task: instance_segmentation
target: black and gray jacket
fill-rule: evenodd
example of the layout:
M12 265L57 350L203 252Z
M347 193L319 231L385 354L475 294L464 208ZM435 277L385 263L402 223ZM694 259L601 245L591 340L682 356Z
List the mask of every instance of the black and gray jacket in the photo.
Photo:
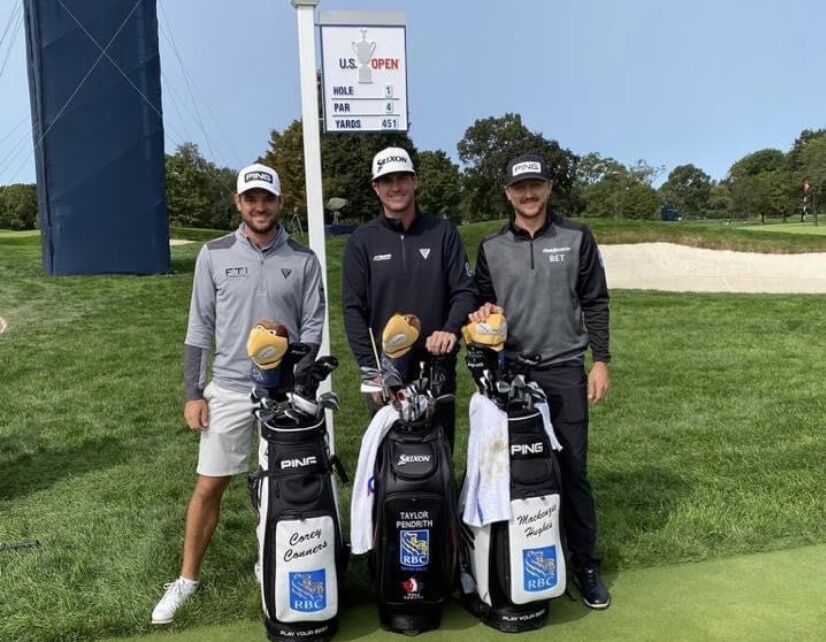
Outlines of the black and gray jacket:
M504 308L508 323L507 353L512 355L537 353L541 355L540 367L569 362L583 363L585 349L590 346L595 361L609 361L609 298L604 269L595 239L587 226L567 219L550 210L547 222L533 237L526 231L516 227L512 220L497 232L487 236L480 245L477 259L475 281L483 302L494 302Z
M441 330L458 334L476 304L476 291L464 247L457 231L449 221L432 217L417 211L415 219L408 230L404 231L399 222L385 217L383 211L374 219L358 228L349 238L344 255L342 293L346 336L359 366L375 366L368 327L372 329L376 342L380 345L382 329L393 313L413 313L421 319L422 327L417 347L422 348L427 337L434 331Z

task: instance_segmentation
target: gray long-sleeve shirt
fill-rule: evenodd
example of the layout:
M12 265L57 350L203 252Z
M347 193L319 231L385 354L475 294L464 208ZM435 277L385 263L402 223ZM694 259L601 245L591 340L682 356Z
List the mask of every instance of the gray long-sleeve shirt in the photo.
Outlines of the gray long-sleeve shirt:
M196 264L185 345L205 353L214 347L213 379L219 385L242 393L250 389L250 360L245 349L249 332L259 320L267 319L284 324L288 328L290 341L314 344L321 344L325 297L320 265L313 251L294 240L281 228L273 244L261 250L246 237L243 224L236 231L206 244L200 251ZM185 381L187 399L198 398L205 384L205 360L192 362L187 358Z
M587 226L567 219L549 210L547 222L534 236L510 223L483 240L478 251L475 278L482 300L494 302L503 307L508 325L507 351L509 355L541 354L541 368L567 362L583 363L585 349L590 346L595 361L609 361L609 297L604 270L595 239Z

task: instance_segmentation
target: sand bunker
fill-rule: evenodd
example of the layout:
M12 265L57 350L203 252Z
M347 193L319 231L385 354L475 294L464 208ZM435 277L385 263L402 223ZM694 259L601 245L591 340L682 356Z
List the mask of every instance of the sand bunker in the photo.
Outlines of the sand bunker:
M826 293L826 253L770 254L712 250L667 243L600 245L610 288L646 289L674 291L713 292L796 293Z

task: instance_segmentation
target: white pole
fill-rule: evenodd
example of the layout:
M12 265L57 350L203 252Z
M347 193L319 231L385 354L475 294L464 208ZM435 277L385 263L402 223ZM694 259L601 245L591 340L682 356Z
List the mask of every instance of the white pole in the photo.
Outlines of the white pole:
M317 69L316 60L314 11L320 0L291 0L292 6L296 9L297 17L303 134L309 243L320 263L326 296L329 291L327 279L327 271L322 184L319 121L319 111L316 78ZM329 308L325 305L325 314L320 355L330 355L329 318ZM332 411L326 410L326 418L331 452L335 452ZM332 390L329 378L320 385L320 392Z

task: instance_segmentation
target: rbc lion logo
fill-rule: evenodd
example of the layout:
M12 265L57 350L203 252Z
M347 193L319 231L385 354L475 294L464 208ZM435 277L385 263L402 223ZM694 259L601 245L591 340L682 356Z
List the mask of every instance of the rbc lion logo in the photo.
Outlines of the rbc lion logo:
M403 567L410 568L423 568L427 566L429 562L429 530L425 529L421 530L400 530L400 562Z
M303 612L315 612L323 610L326 606L326 577L325 568L314 571L289 573L290 591L290 605L293 610Z
M536 549L523 549L523 571L524 591L542 591L555 587L558 583L556 546L552 546Z

